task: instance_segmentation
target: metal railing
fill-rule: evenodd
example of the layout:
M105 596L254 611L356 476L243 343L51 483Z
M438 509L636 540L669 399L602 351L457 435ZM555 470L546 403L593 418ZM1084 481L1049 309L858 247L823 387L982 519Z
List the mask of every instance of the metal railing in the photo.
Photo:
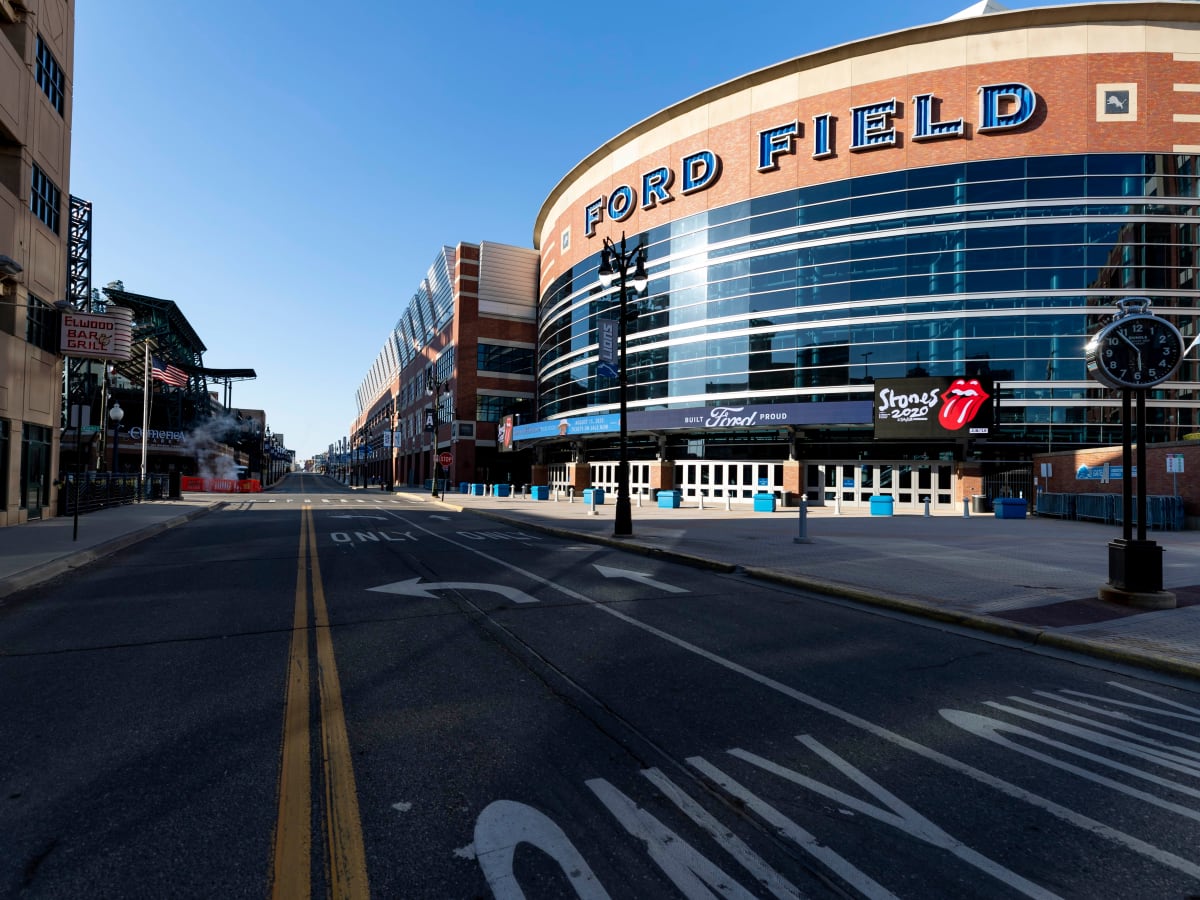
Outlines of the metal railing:
M149 474L144 481L139 474L87 472L77 477L75 473L65 474L59 488L59 516L75 515L76 511L81 514L106 508L140 502L166 499L169 495L169 476L164 474Z

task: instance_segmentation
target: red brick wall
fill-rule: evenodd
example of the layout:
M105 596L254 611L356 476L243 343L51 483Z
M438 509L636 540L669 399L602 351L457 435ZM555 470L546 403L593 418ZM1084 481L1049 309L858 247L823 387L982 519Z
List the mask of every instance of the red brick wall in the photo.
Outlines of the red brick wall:
M1200 440L1148 445L1146 449L1147 473L1147 494L1154 496L1171 496L1177 490L1184 501L1185 513L1188 517L1200 515ZM1081 466L1122 465L1122 448L1118 446L1034 455L1034 473L1039 476L1039 486L1048 493L1086 493L1107 494L1120 493L1123 487L1119 478L1105 485L1098 480L1079 480L1074 475ZM1179 453L1184 455L1185 473L1174 475L1166 471L1166 455ZM1048 478L1040 478L1041 463L1051 463L1052 475ZM1136 466L1136 446L1133 459Z

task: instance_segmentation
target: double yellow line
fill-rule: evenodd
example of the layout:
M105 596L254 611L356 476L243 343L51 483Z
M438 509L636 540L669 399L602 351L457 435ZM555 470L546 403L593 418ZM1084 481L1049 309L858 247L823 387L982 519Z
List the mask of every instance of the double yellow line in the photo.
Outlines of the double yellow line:
M288 662L278 808L271 876L272 897L289 900L305 900L311 896L312 866L312 779L310 749L310 698L311 688L309 636L315 628L318 707L323 765L326 856L330 897L336 900L353 900L370 897L356 788L317 549L311 506L303 506L292 633ZM309 624L308 583L311 570L313 624Z

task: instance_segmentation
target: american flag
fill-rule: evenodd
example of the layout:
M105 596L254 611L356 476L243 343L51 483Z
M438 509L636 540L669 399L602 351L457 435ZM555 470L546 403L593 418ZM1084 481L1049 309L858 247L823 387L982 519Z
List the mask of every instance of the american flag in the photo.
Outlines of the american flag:
M188 382L188 376L184 371L174 365L166 364L156 357L152 357L151 378L176 387L185 387Z

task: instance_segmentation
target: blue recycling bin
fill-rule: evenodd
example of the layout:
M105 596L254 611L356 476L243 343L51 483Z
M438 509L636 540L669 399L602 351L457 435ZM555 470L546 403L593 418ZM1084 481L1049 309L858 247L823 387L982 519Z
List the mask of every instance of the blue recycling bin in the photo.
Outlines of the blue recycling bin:
M468 494L470 489L469 482L461 482L458 489L460 494Z
M657 504L659 508L675 509L680 508L682 496L682 491L678 490L659 490L657 496Z
M768 493L756 493L753 497L753 512L774 512L776 508L776 499L774 494Z
M530 488L530 499L544 501L549 499L549 486L545 485L535 485Z
M593 503L598 506L604 504L605 492L603 488L586 488L583 492L583 501L585 505L592 505Z
M870 516L892 516L894 508L894 500L892 496L888 495L875 495L870 497Z
M494 484L492 487L492 495L495 497L509 497L511 492L511 485L507 484Z
M470 486L470 494L473 496L485 496L486 490L486 485L479 483L472 483Z
M1013 519L1025 519L1027 515L1027 501L1023 498L995 498L993 502L994 513L996 518Z

